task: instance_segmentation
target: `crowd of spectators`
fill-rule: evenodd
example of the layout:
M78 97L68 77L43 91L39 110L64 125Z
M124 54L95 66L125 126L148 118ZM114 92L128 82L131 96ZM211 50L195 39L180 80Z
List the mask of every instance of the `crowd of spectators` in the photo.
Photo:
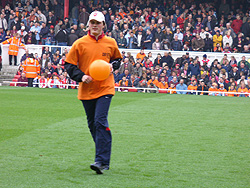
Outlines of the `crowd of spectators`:
M75 40L87 34L88 30L87 25L89 14L95 10L103 11L106 23L105 34L115 39L120 49L126 48L142 50L133 58L130 53L123 54L124 58L120 69L114 72L116 86L124 86L148 88L172 89L179 94L183 94L187 92L178 90L188 90L215 91L213 95L222 95L218 91L242 91L247 92L250 86L249 73L250 65L244 55L238 63L230 52L249 53L250 41L250 26L249 7L246 1L202 1L191 0L181 1L157 1L153 0L123 1L78 1L71 10L69 18L64 18L63 11L63 3L58 0L51 1L47 0L23 0L14 5L7 5L1 10L0 25L0 42L9 38L15 33L19 34L25 44L43 44L50 45L71 46ZM67 53L58 51L52 54L47 47L43 52L41 57L35 56L40 61L41 73L37 80L45 78L49 80L55 75L58 80L68 80L64 83L72 83L67 74L63 69L63 62ZM210 62L205 53L201 61L198 57L189 57L188 51L221 52L225 53L224 59ZM145 55L142 49L165 50L164 54L159 54L155 60L150 53ZM186 51L176 59L172 58L171 51ZM56 68L61 71L54 74Z
M250 45L250 28L249 5L248 1L241 0L237 1L233 0L211 1L186 0L186 1L149 0L145 1L139 0L107 1L103 0L87 1L80 1L73 6L70 10L70 16L64 18L63 5L63 0L17 0L15 4L9 4L2 8L0 19L0 42L9 38L15 33L19 34L25 44L67 45L71 46L75 40L87 34L88 30L87 25L88 18L90 13L95 10L102 11L105 16L106 26L105 33L116 40L120 48L147 49L183 51L234 52L241 52L248 53Z
M196 91L202 91L197 93L200 95L233 96L249 97L249 94L240 95L220 93L221 92L231 92L250 93L250 60L247 61L245 56L242 56L242 60L238 61L233 56L229 56L225 53L223 58L212 61L208 59L206 53L201 60L198 56L194 57L190 57L188 52L186 52L181 56L176 59L172 59L171 52L166 51L163 56L159 53L155 59L152 56L151 52L145 54L142 48L135 58L131 54L130 52L122 52L123 60L120 69L114 72L114 77L116 86L125 87L120 90L123 91L129 91L126 87L137 88L136 91L141 92L164 92L158 89L170 89L165 93L190 94L196 94ZM149 90L145 89L147 88L152 88ZM204 91L211 91L210 93Z

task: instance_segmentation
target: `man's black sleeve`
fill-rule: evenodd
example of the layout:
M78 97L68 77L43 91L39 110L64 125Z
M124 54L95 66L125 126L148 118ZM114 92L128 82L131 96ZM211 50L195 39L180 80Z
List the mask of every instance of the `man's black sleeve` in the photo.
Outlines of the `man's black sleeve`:
M121 60L123 59L113 59L115 60L111 60L110 63L111 63L114 70L116 70L120 68Z
M67 71L67 72L72 80L75 80L77 82L82 82L82 77L86 74L83 72L75 65L65 62L65 65L64 66Z

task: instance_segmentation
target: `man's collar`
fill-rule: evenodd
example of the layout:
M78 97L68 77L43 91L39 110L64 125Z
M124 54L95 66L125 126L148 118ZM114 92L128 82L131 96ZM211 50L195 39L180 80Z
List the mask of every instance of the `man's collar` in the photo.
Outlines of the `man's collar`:
M104 37L105 36L103 30L102 33L98 38L97 40L95 36L90 34L90 31L88 31L88 35L92 38L98 41L100 39Z

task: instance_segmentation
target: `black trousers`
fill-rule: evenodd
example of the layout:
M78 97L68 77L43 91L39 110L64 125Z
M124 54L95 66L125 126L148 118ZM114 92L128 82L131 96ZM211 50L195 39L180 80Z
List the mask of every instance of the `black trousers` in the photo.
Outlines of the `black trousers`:
M112 95L107 95L91 100L82 100L83 105L87 116L88 126L95 144L96 152L95 158L95 162L98 162L103 164L104 165L109 165L110 163L111 149L112 139L111 132L109 128L108 120L107 120L110 103L111 103Z
M28 87L33 87L33 82L34 78L28 78Z
M9 55L9 65L12 65L12 56L14 56L14 64L16 67L17 63L17 56L11 55Z

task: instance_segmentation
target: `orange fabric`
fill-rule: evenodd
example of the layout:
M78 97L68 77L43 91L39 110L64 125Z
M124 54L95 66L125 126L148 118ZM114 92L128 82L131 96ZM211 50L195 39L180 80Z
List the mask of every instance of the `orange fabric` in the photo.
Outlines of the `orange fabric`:
M17 56L18 55L19 47L20 45L25 51L25 46L22 42L21 44L21 40L15 37L13 37L1 43L4 44L10 44L9 47L9 49L8 54L11 55Z
M176 87L172 88L172 87L167 88L170 89L174 89L172 91L168 91L168 93L175 94L176 94Z
M142 53L138 53L136 56L136 59L140 58L142 61L143 59L146 55L145 53L141 54Z
M67 56L65 61L74 65L78 65L79 69L87 75L89 75L89 67L91 63L95 60L100 59L107 61L105 62L110 62L110 60L121 58L122 60L122 57L117 45L116 41L112 38L105 36L101 38L97 41L88 34L74 42L72 47ZM115 95L114 82L114 77L111 73L107 79L102 81L98 81L94 80L88 84L81 82L79 83L78 94L78 100L89 100L94 99L108 94Z
M190 90L197 90L197 86L189 85L187 89Z
M119 82L119 86L123 86L122 85L123 80L120 80ZM126 79L125 84L125 86L128 86L128 81Z
M209 91L212 91L215 92L219 90L216 88L209 88ZM218 93L215 93L216 96ZM211 94L210 92L209 95Z
M240 87L239 89L238 87L238 91L240 94L240 92L244 93L248 93L248 89L246 88L244 88L244 89ZM249 94L245 94L246 98L248 95ZM238 96L239 96L239 95L238 94Z
M147 82L147 85L151 85L149 84L152 83L156 86L158 87L159 81L155 79L153 82L151 79Z
M234 94L229 94L226 96L233 97L234 97ZM234 90L230 90L227 92L236 92L235 88Z
M163 89L167 89L168 88L168 84L169 83L165 82L165 85L161 82L158 83L158 88Z
M24 74L25 73L27 78L36 78L37 76L38 73L39 75L40 71L40 66L39 62L35 59L31 58L27 58L24 62L23 66L24 70Z

